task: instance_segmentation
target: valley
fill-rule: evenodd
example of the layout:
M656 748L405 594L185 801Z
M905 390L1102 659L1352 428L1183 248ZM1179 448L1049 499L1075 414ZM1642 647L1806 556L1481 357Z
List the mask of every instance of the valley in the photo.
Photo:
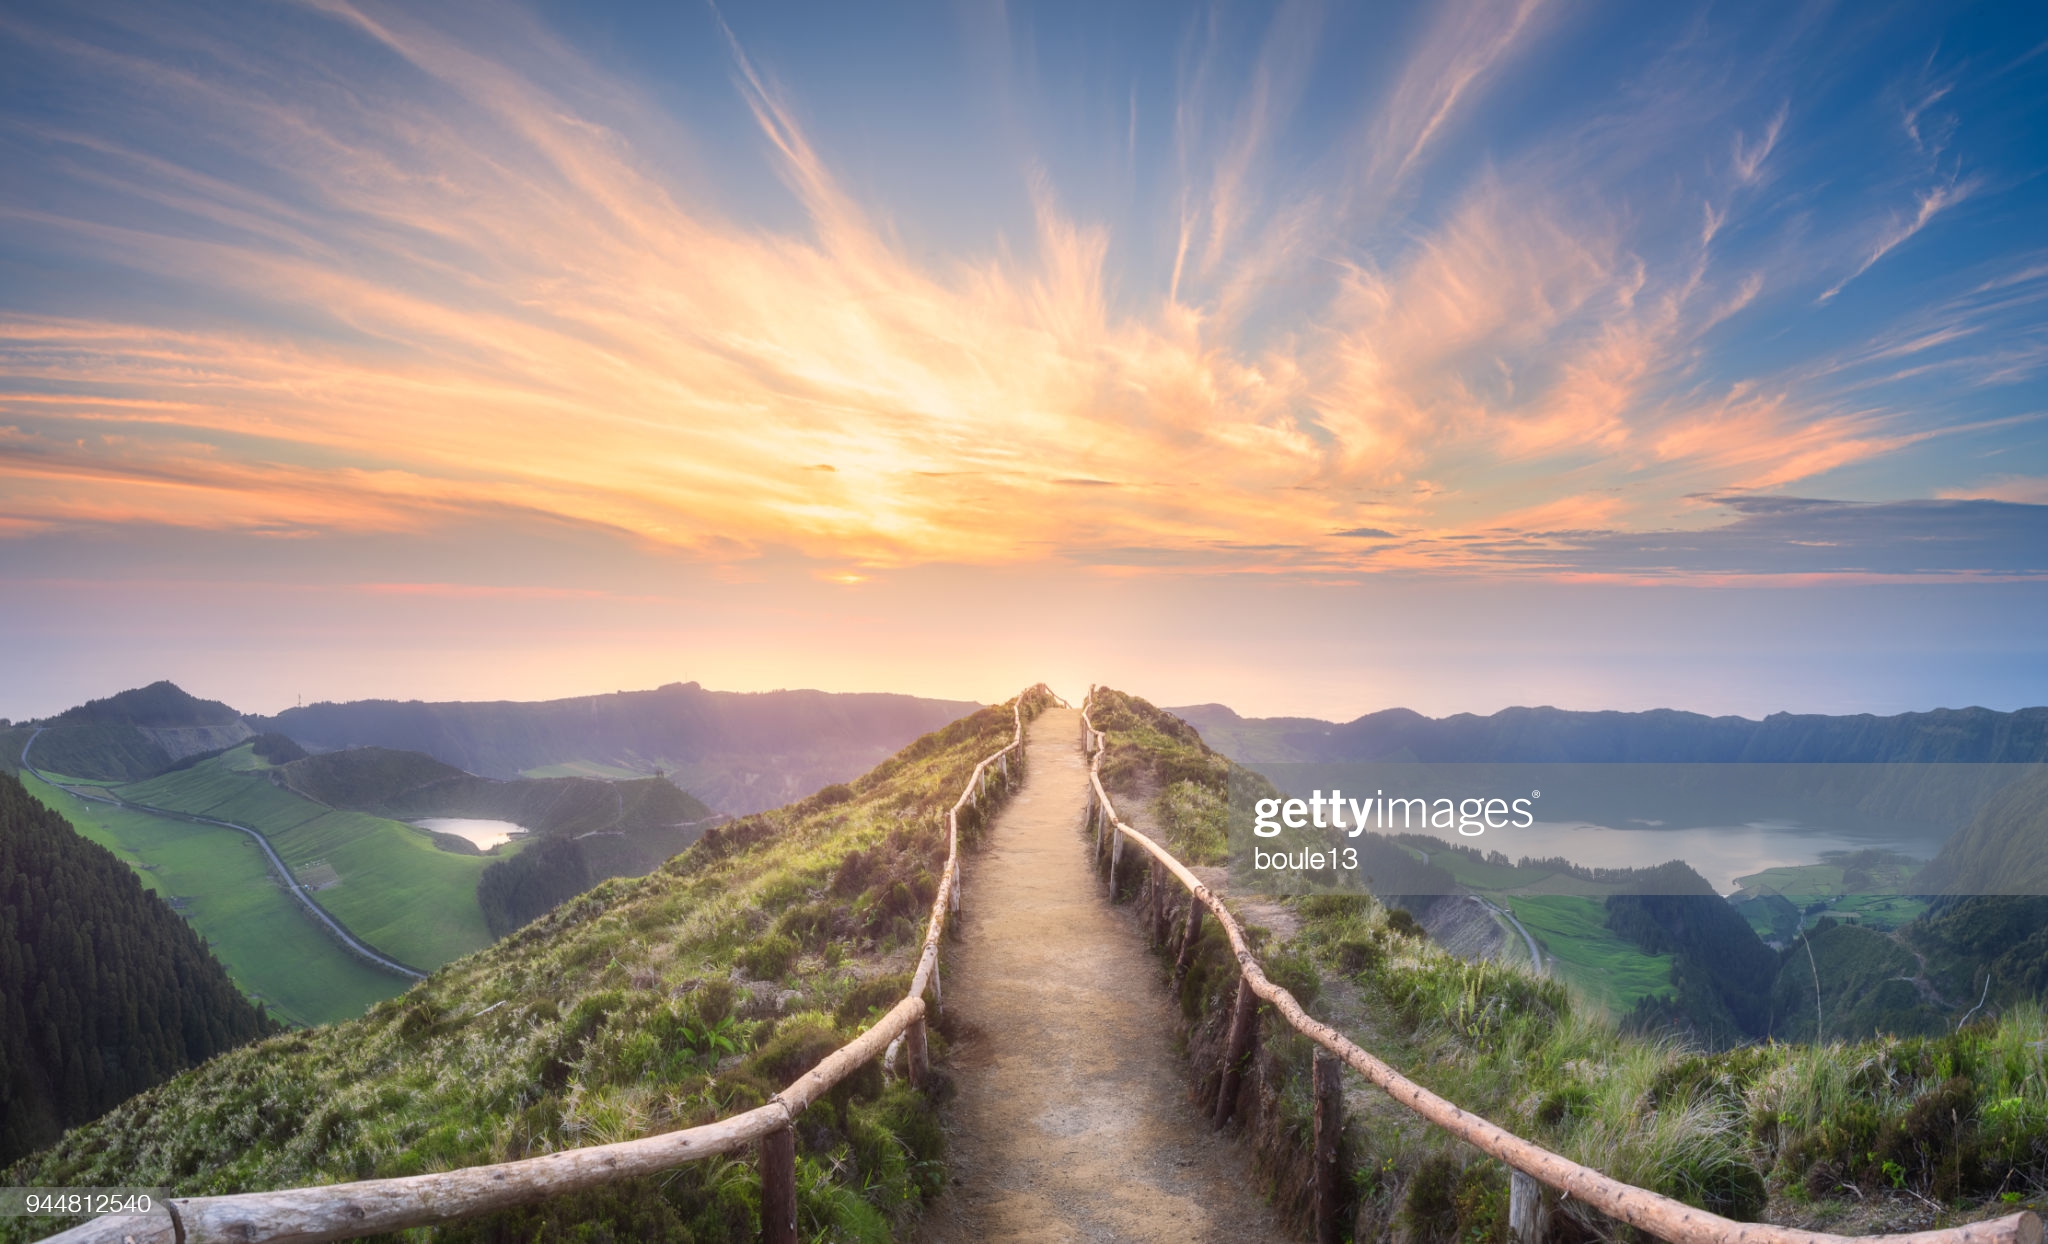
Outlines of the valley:
M303 913L281 887L257 846L239 831L156 816L102 802L85 800L26 773L21 782L38 801L63 816L81 835L111 850L133 869L145 887L163 896L205 939L238 988L280 1020L296 1026L313 1026L360 1014L366 1007L403 991L407 981L348 954Z

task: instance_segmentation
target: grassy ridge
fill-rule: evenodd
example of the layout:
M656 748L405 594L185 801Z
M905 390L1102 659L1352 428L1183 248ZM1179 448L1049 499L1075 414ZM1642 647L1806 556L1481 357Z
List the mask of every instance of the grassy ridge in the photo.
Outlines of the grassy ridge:
M120 788L118 794L134 802L246 825L264 834L295 874L323 862L339 874L340 883L319 891L316 900L359 938L388 955L419 968L430 969L489 944L491 937L475 898L477 879L491 858L441 851L427 834L396 821L354 812L334 811L272 783L250 765L246 746L189 768Z
M1008 705L981 710L915 743L847 788L721 826L649 877L608 882L354 1021L278 1038L227 1055L132 1100L2 1174L13 1185L158 1183L188 1194L226 1192L446 1169L667 1131L756 1106L900 998L945 853L944 815L977 761L1010 740L1014 722ZM800 1227L806 1239L886 1240L943 1181L942 1138L926 1100L870 1067L808 1111L798 1123ZM750 1160L713 1159L645 1180L441 1230L440 1238L752 1240L758 1232L759 1184ZM27 1238L25 1220L4 1220L0 1240Z
M404 984L394 976L361 963L322 933L275 881L257 845L238 831L175 820L78 798L25 774L22 782L40 802L63 815L81 835L106 847L134 868L145 886L170 900L207 942L242 992L265 1003L273 1016L296 1025L320 1024L361 1014L369 1006L399 993Z

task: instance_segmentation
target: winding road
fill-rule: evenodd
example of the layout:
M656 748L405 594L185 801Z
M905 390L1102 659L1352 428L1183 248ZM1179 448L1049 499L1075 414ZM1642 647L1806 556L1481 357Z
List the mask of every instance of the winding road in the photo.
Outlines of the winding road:
M29 759L30 748L44 730L37 728L25 743L20 758L20 767L35 777L78 798L101 802L166 818L238 830L250 836L261 848L286 891L296 899L304 910L349 950L373 965L411 980L424 980L426 974L382 955L357 938L313 900L303 886L297 882L284 862L261 832L248 826L128 801L113 794L63 785L33 766Z
M1543 957L1536 941L1511 911L1490 902L1476 895L1467 895L1475 902L1486 908L1496 916L1505 919L1524 939L1531 955L1534 969L1538 975L1547 975Z

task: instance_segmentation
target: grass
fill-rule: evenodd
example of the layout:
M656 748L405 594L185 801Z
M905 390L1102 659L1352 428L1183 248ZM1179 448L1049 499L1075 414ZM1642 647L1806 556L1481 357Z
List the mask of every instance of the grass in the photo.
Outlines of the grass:
M111 849L134 869L147 887L175 901L182 915L201 933L242 992L266 1005L273 1016L297 1025L316 1025L359 1015L369 1006L400 993L405 982L363 963L332 942L276 883L257 845L238 831L175 820L77 798L25 774L21 779L35 797L64 816L82 835Z
M1651 955L1605 926L1606 912L1603 900L1576 896L1520 896L1495 898L1535 935L1558 976L1588 999L1595 1000L1614 1016L1624 1014L1642 997L1670 991L1671 955Z
M430 969L488 945L492 940L476 898L477 880L485 866L518 850L522 843L504 843L490 855L466 855L440 850L425 831L364 813L331 811L281 832L267 834L276 850L295 871L323 860L339 874L341 883L318 892L318 901L361 940L412 966Z
M1816 864L1778 867L1736 879L1744 892L1754 894L1778 893L1802 911L1817 904L1837 918L1852 917L1869 929L1889 930L1898 928L1927 911L1928 903L1905 892L1922 863L1888 853L1868 851L1854 854L1845 853ZM1753 928L1763 919L1761 912L1750 915ZM1819 912L1805 914L1804 922L1810 924Z
M68 786L107 787L120 785L120 781L113 779L87 778L74 777L46 770L39 770L56 785Z
M361 813L335 811L274 785L243 762L246 745L190 768L120 788L117 793L134 802L246 825L262 832L293 872L324 862L339 874L340 883L317 893L317 901L361 940L401 962L427 971L488 945L492 941L474 892L482 870L508 851L487 857L440 851L429 834L397 821Z
M976 761L1010 740L1013 716L1006 705L980 711L923 738L851 785L851 798L823 797L723 824L647 878L610 881L350 1022L277 1038L231 1052L136 1098L5 1171L0 1182L22 1186L148 1184L196 1195L390 1176L480 1164L693 1126L758 1105L901 998L945 851L943 817ZM943 1138L930 1102L871 1064L807 1111L797 1127L800 1225L807 1239L889 1240L944 1183ZM437 1230L437 1239L750 1240L758 1237L759 1181L748 1153ZM47 1224L0 1219L0 1242L31 1238Z

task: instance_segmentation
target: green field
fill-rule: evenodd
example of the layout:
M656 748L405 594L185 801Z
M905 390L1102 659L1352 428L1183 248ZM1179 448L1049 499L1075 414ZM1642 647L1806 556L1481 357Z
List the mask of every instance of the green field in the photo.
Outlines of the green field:
M24 773L21 779L35 797L64 816L84 836L112 850L134 869L147 887L171 899L223 963L236 985L283 1021L312 1026L354 1017L370 1005L401 992L408 982L359 961L331 940L274 880L257 844L239 831L184 822L81 799Z
M1855 919L1867 927L1884 930L1897 928L1926 911L1927 903L1904 893L1922 864L1901 856L1866 851L1860 854L1865 865L1852 876L1843 861L1857 862L1858 857L1832 857L1817 864L1779 867L1736 879L1745 894L1778 893L1803 911L1817 902L1825 905L1827 914ZM1804 922L1810 924L1820 913L1806 914Z
M323 863L339 874L339 883L317 891L316 900L361 940L402 962L427 971L486 946L492 941L474 894L482 869L518 848L510 843L489 855L465 855L439 850L428 834L403 823L362 813L335 811L272 784L246 761L246 746L186 769L120 788L119 795L134 802L247 825L264 834L295 874Z
M1649 955L1605 926L1606 911L1601 899L1575 896L1492 896L1493 900L1508 909L1537 937L1557 977L1614 1013L1625 1013L1642 997L1670 990L1671 955Z

